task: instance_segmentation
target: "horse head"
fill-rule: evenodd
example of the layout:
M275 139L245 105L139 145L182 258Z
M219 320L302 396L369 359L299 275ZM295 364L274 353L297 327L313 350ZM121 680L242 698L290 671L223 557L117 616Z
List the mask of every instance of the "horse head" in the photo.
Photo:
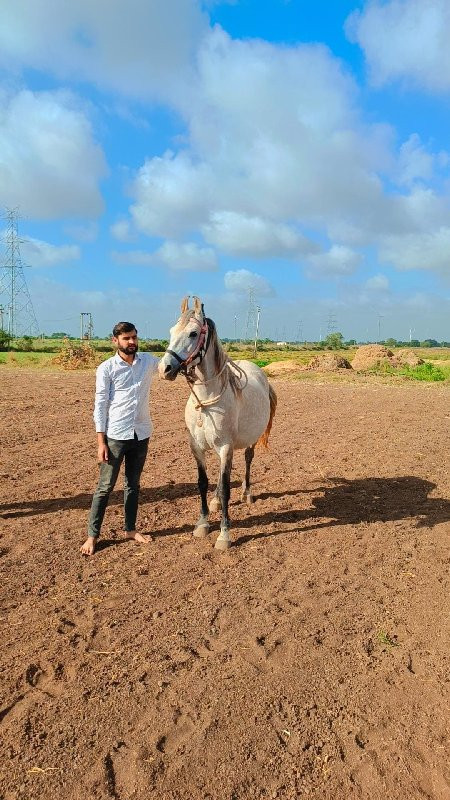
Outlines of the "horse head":
M194 303L193 308L189 308L189 295L181 301L181 315L175 324L170 330L170 338L169 345L159 364L159 375L166 380L174 380L179 372L186 372L200 363L204 355L208 329L208 325L201 300L197 296L193 297Z

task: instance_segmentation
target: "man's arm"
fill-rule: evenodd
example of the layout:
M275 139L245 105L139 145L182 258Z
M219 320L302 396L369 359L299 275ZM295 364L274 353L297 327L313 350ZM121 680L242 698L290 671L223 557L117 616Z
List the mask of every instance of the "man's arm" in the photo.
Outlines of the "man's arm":
M96 388L94 414L94 418L97 435L98 453L97 459L99 463L108 462L108 448L105 435L107 416L109 406L111 381L108 373L104 365L100 365L96 374Z

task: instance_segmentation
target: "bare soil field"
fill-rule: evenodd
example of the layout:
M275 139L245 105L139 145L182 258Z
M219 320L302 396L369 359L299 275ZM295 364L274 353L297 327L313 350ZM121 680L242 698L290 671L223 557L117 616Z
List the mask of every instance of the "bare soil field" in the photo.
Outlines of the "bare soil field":
M251 800L271 798L449 800L448 684L449 668L449 388L436 385L387 385L381 382L272 379L280 400L268 451L259 451L253 466L256 502L249 507L239 502L243 455L235 455L231 509L234 545L226 554L213 550L214 532L207 541L190 536L199 509L194 462L187 447L182 414L188 390L180 378L173 386L155 380L152 396L155 431L142 481L140 530L154 535L147 547L121 539L121 483L114 491L97 553L90 559L80 555L97 467L92 418L94 372L74 373L1 367L1 606L0 797L5 800ZM218 467L211 456L210 475L213 489Z

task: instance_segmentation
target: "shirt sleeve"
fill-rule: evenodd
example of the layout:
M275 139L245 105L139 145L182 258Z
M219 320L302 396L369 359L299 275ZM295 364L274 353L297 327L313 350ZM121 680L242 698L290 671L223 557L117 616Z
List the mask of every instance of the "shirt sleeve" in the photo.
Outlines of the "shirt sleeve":
M106 423L109 404L111 380L108 372L104 364L103 364L98 367L96 374L96 387L94 413L95 428L97 433L106 433Z
M160 361L158 357L157 357L152 354L148 353L149 361L149 367L150 373L153 377L153 375L158 369L159 361Z
M157 372L160 361L160 360L157 356L153 356L154 361L153 368L153 373Z

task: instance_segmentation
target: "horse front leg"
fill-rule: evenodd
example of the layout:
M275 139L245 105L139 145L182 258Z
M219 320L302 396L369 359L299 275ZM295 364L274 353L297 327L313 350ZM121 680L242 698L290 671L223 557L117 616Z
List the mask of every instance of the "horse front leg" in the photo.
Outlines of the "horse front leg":
M190 441L191 450L197 463L198 473L198 485L201 501L201 512L192 535L197 538L205 538L209 532L209 520L208 522L209 512L207 503L208 479L206 469L206 464L205 453L199 449L192 437Z
M218 494L222 510L221 529L219 536L216 541L215 548L219 550L226 550L231 546L230 533L230 524L228 510L230 495L230 483L233 453L233 449L232 445L226 445L220 449L220 467L219 490Z

